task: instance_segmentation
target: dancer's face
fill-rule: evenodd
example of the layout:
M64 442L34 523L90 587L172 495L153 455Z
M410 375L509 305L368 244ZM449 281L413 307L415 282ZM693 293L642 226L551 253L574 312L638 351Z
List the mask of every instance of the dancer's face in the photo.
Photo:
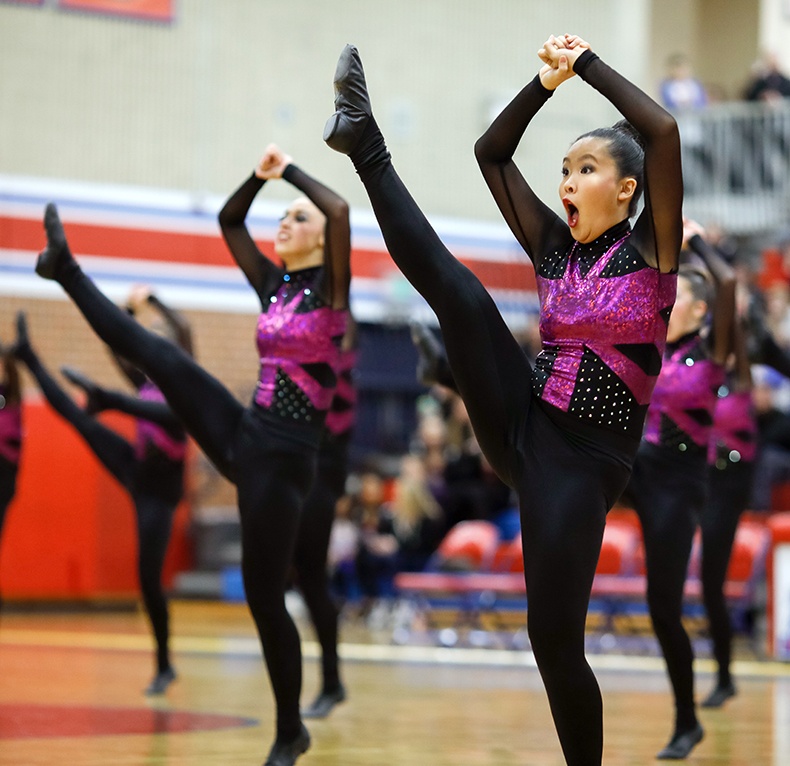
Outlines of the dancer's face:
M315 258L317 254L323 256L325 217L317 207L309 200L305 198L298 198L288 207L280 221L280 225L275 240L275 252L282 259L287 269L298 268L307 259Z
M678 276L676 299L668 322L667 341L672 342L677 341L685 335L700 328L707 312L707 305L705 301L695 298L689 282L683 275Z
M559 187L559 195L567 214L567 220L574 238L581 243L591 242L613 226L628 217L628 207L636 187L636 180L632 177L621 178L616 164L609 151L608 142L602 138L588 136L580 139L571 146L562 164L562 180Z

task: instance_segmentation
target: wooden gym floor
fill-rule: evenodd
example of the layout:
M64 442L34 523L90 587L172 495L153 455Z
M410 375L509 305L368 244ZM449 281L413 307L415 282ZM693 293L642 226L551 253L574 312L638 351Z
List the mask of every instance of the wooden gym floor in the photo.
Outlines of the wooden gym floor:
M36 613L6 610L0 618L0 766L35 766L39 764L197 766L262 763L273 735L272 701L252 623L244 605L188 602L173 602L173 653L179 678L162 698L146 698L141 692L152 674L151 642L143 616L138 612ZM360 621L346 621L341 648L349 697L327 720L309 722L313 743L298 766L560 766L562 761L540 680L528 653L524 651L393 645L386 631L372 632ZM707 735L686 763L710 766L787 766L790 762L790 665L755 659L747 654L734 663L740 694L720 710L700 712ZM605 765L640 766L652 763L671 731L671 702L662 662L658 657L596 653L590 657L605 696ZM305 669L303 699L309 702L318 687L317 649L308 626L300 625L304 638ZM712 663L697 660L697 694L701 697L712 685Z

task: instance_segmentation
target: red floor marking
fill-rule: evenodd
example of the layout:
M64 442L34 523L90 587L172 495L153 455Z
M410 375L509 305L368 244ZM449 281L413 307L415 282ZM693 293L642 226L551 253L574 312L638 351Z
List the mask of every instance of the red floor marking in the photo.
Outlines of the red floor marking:
M176 733L258 725L258 720L234 716L139 708L117 708L22 704L0 703L0 740L11 739L138 734Z

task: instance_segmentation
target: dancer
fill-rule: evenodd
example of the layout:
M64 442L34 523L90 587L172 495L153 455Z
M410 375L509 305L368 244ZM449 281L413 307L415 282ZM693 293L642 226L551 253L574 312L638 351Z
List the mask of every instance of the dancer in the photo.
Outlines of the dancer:
M257 327L257 343L261 362L259 382L250 405L245 407L217 380L167 340L149 332L106 298L83 272L71 254L55 205L48 204L44 218L48 242L35 267L40 276L58 281L105 343L140 369L155 383L194 439L223 475L235 483L241 520L243 579L247 601L258 631L277 707L276 736L265 766L289 766L309 747L310 737L301 720L299 708L302 667L298 632L285 606L285 590L299 524L299 513L314 478L318 445L335 387L339 344L345 330L349 288L350 232L348 205L342 198L298 168L277 146L270 145L252 175L229 198L219 215L220 228L232 255L260 299L261 309ZM306 195L292 202L281 220L274 249L286 267L277 266L260 252L244 223L252 201L267 181L283 178Z
M509 226L536 266L541 304L542 349L533 369L482 284L443 245L398 177L372 114L358 50L347 45L335 73L336 111L328 120L323 136L331 148L349 155L369 195L391 256L438 316L450 365L483 452L499 477L519 494L530 638L567 763L573 766L600 764L602 755L602 702L599 687L584 655L585 618L607 512L626 485L664 345L667 317L674 297L678 254L682 235L682 185L678 131L672 116L601 61L578 36L551 37L539 51L542 68L477 142L475 149L481 170ZM562 163L560 194L568 214L566 223L535 196L513 162L515 150L530 121L557 87L577 73L625 115L645 144L644 152L628 130L598 129L574 141ZM646 206L632 230L628 222L644 189Z
M152 331L170 340L191 356L194 356L192 332L190 323L184 315L163 303L148 285L141 284L132 288L124 306L127 313L137 318ZM118 369L138 392L155 388L142 372L125 359L110 349ZM149 309L153 309L154 315L151 319ZM163 399L160 392L158 398Z
M15 495L18 469L20 459L22 435L21 390L19 375L12 347L0 344L0 366L2 374L0 378L0 544L2 540L2 534L6 512ZM0 593L0 607L2 607L2 598Z
M721 707L725 701L737 693L730 670L732 635L732 624L724 593L724 585L740 516L749 504L756 451L757 425L752 399L751 367L747 352L744 323L739 319L733 327L734 360L727 381L719 388L708 449L708 502L703 506L700 522L702 544L701 575L704 602L717 670L716 685L700 705L709 708Z
M345 491L348 469L348 452L355 416L356 394L353 376L357 356L356 341L356 325L349 314L348 328L344 336L339 358L337 387L325 423L325 429L319 450L316 477L303 509L295 550L294 561L299 587L304 597L321 649L321 669L322 687L315 699L302 713L303 718L326 718L335 706L346 699L346 690L341 680L338 653L338 609L331 596L327 565L327 553L337 502Z
M669 322L664 360L647 417L645 431L625 498L634 508L641 523L645 546L648 605L652 623L664 656L674 696L676 724L668 745L658 753L658 759L683 759L705 735L695 711L692 645L682 623L683 593L695 530L705 507L707 491L706 458L717 392L724 379L724 365L731 350L735 294L734 274L727 264L700 236L702 229L692 221L685 221L684 242L691 250L691 261L680 266L676 301Z
M169 608L162 582L162 572L176 508L183 495L184 462L186 450L186 439L183 427L150 382L143 385L138 398L103 389L74 369L62 368L64 376L87 393L85 408L80 408L62 389L41 362L30 343L25 314L20 312L17 318L17 339L14 349L15 356L28 367L51 406L76 429L103 465L128 492L134 504L138 539L138 574L143 602L156 644L156 673L144 693L148 695L163 694L176 677L169 651ZM136 444L132 443L98 421L93 415L110 408L123 411L138 418Z

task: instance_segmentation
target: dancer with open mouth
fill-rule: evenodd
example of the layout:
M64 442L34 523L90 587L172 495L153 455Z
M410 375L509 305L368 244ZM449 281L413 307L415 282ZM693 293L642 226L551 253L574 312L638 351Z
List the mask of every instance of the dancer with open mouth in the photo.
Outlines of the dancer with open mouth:
M603 742L602 701L598 684L584 654L585 619L607 512L627 483L665 343L666 323L675 295L677 261L682 237L682 182L679 135L674 118L649 97L599 59L581 37L552 35L538 52L542 65L537 76L518 94L475 145L475 152L485 179L509 227L535 264L541 309L542 348L533 368L480 281L446 249L398 176L372 113L360 57L353 45L342 51L335 75L335 112L327 122L323 136L330 147L349 156L367 191L390 253L402 272L430 304L438 318L454 380L465 403L480 446L498 476L519 494L530 638L567 764L578 766L601 764ZM532 118L562 83L577 74L608 99L632 125L591 131L574 142L563 159L560 192L568 215L566 222L536 197L512 159ZM646 205L632 228L629 220L643 191Z

